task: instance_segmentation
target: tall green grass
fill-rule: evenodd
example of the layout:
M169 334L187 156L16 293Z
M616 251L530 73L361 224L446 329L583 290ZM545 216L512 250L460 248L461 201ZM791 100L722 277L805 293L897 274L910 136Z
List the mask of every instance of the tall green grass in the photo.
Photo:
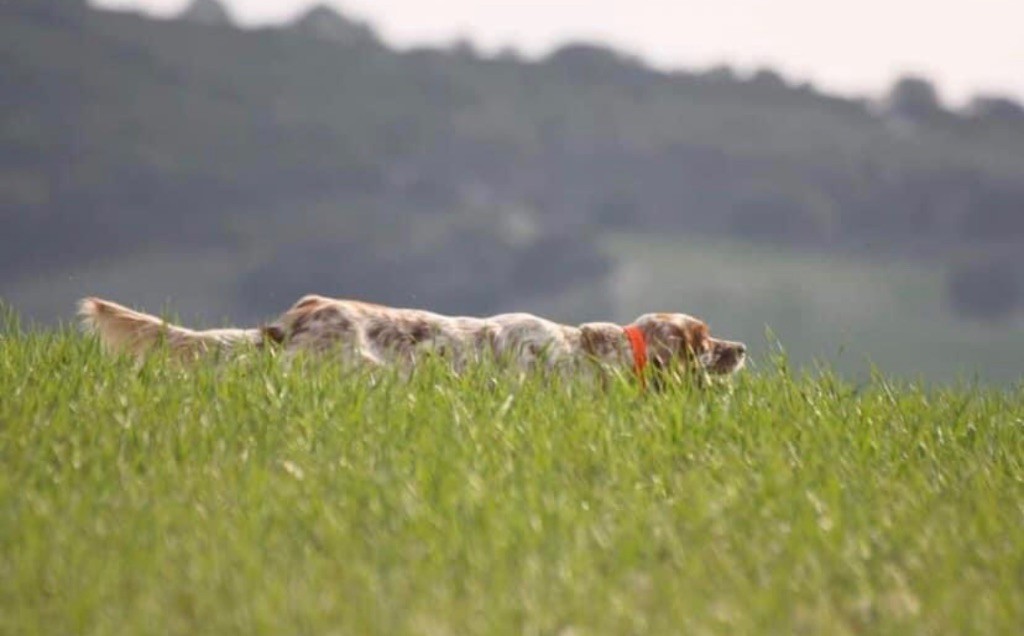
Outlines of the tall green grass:
M813 378L793 375L781 358L760 360L759 369L703 391L687 387L642 396L626 382L602 392L548 378L495 376L488 368L454 379L437 366L425 365L410 379L344 374L334 365L304 360L289 364L264 352L182 368L156 357L142 364L103 355L95 342L70 331L24 333L10 325L0 336L0 632L8 634L179 633L511 634L746 633L1016 633L1024 621L1024 392L972 388L925 390L877 376L866 385L851 385L826 372Z

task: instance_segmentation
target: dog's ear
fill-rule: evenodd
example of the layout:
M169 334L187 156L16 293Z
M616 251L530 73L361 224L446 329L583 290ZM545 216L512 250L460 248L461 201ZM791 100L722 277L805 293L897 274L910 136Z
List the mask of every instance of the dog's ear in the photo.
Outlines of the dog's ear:
M710 332L708 327L704 322L697 320L690 321L681 329L682 333L681 346L679 353L681 358L691 361L697 358L708 350L710 343Z
M654 369L660 373L681 371L688 372L698 368L698 357L707 350L709 339L709 331L706 324L696 319L687 319L681 322L671 315L659 315L641 325L647 340L649 358Z
M643 331L647 347L648 357L652 366L658 370L668 369L672 361L679 353L684 345L685 335L682 328L667 317L663 318L659 316L640 325L640 329Z

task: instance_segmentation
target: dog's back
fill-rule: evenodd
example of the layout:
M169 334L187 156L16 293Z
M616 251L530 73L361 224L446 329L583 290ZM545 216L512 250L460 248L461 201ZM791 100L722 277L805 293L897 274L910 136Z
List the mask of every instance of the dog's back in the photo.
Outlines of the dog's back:
M631 368L641 373L648 355L654 367L664 369L672 364L697 367L714 374L730 374L743 366L747 353L744 344L712 338L705 322L683 313L647 313L626 328L610 323L588 323L579 327L563 325L526 313L504 314L483 318L445 316L424 310L396 308L357 301L310 295L299 300L275 322L262 328L198 330L188 329L108 301L88 297L80 302L79 313L86 328L97 334L107 350L141 356L161 344L177 358L190 358L208 351L275 343L288 353L307 351L339 354L342 360L359 365L412 367L423 356L440 356L450 361L455 369L489 357L525 369L547 369L571 374L594 367Z

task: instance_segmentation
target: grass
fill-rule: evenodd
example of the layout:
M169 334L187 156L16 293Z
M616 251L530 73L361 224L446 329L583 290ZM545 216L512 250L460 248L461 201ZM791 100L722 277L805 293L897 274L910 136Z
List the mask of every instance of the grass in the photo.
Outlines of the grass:
M539 378L492 380L487 368L458 379L427 365L409 381L342 374L334 365L306 361L290 365L265 354L183 370L156 357L141 365L103 355L94 341L65 330L26 333L8 325L0 341L0 633L622 634L649 633L1010 634L1024 623L1024 389L924 389L879 377L855 386L830 373L796 376L781 357L762 359L758 370L706 391L685 388L642 397L625 382L605 392Z

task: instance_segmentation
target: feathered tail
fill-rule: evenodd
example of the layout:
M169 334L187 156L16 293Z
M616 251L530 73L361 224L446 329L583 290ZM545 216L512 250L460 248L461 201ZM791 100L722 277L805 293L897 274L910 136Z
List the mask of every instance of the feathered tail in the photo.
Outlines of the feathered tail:
M107 351L115 353L125 353L140 357L159 345L165 346L176 357L188 358L215 349L236 347L240 345L259 345L263 339L261 329L220 329L197 331L170 324L154 316L135 311L112 302L90 297L80 300L78 307L78 314L86 331L96 334Z

